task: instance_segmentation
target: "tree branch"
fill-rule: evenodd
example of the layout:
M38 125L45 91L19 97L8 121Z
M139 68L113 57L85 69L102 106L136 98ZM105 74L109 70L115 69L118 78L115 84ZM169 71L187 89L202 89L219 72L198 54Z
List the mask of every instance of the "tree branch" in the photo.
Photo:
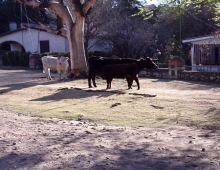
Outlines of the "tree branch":
M42 3L40 1L34 0L14 0L17 2L21 4L22 4L34 7L40 7L38 6Z
M85 15L83 11L83 7L80 1L81 0L72 0L72 2L74 5L76 13L78 13L82 16L84 17Z
M56 30L52 29L44 24L43 23L43 22L39 14L39 8L35 7L37 8L34 8L35 16L37 23L44 29L48 32L52 34L61 35L66 37L66 30L63 29L62 17L61 20L59 16L57 16L57 28ZM42 7L41 4L40 7Z
M48 8L54 10L57 15L59 16L58 18L62 18L66 25L68 25L67 28L72 28L73 24L74 24L71 16L68 11L68 10L62 3L62 1L60 1L61 3L53 1L45 2L47 1L41 2L37 0L14 0L17 2L26 5L31 6L37 9L38 8ZM39 14L38 13L37 21L38 23L42 28L47 30L47 32L49 32L53 34L57 34L61 35L66 36L66 31L60 24L63 22L59 19L58 20L58 29L60 30L54 30L42 23L42 21L40 18Z
M84 14L87 14L88 10L94 5L97 0L89 0L84 4L83 9Z

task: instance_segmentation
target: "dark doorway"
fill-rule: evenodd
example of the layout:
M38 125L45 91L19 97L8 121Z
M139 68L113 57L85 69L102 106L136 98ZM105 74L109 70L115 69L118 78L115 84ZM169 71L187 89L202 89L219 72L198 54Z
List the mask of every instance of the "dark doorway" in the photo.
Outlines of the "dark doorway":
M8 41L6 42L5 42L1 44L0 45L0 50L9 52L10 51L12 50L11 45L13 44L16 45L14 44L20 45L22 49L21 48L21 52L25 52L24 53L26 52L23 46L20 44L16 42L12 41ZM20 47L19 49L13 49L13 51L20 51Z
M40 53L50 52L49 43L49 41L40 41Z
M219 65L219 50L217 49L219 49L217 45L215 47L215 65Z
M11 51L10 44L8 43L4 43L0 46L0 50L7 51Z

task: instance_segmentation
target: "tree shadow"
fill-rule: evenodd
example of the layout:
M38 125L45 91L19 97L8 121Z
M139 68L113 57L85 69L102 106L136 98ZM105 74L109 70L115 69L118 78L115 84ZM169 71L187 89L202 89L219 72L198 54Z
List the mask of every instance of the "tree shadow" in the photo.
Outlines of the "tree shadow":
M48 85L58 83L59 83L61 82L56 80L52 81L46 81L42 83L39 83L37 79L41 78L43 77L35 77L37 78L28 81L15 83L14 81L14 83L10 83L5 85L0 86L0 88L4 88L0 90L0 94L6 93L16 90L21 90L27 88L33 87L39 85Z
M13 70L15 69L1 73L0 77L1 83L2 84L0 87L6 89L1 90L1 93L5 92L9 92L15 90L21 90L22 88L26 88L34 86L39 84L39 82L37 81L44 79L46 80L46 78L42 71L43 70L32 70L28 69L22 70ZM48 81L43 84L46 84L54 83L57 81L52 81L50 82Z
M19 148L10 152L1 151L0 162L1 169L35 169L38 165L46 170L63 169L101 170L105 169L128 170L167 170L176 169L180 170L197 169L218 169L220 156L219 151L220 144L219 131L196 129L191 129L194 133L189 132L186 136L185 128L139 128L133 127L130 132L126 127L96 126L98 125L83 122L71 121L55 126L59 122L48 121L38 120L31 120L34 126L30 129L40 128L34 133L28 137L28 141L24 141L30 153L25 152ZM4 139L4 141L0 141L0 148L12 147L7 144L19 139L14 137L13 140L9 139ZM203 142L211 144L207 147L203 148ZM33 144L33 139L38 140L39 145ZM13 132L15 137L19 137L18 132ZM44 126L48 129L43 131ZM175 146L170 144L171 140ZM208 156L213 155L212 158Z
M51 100L55 101L59 101L65 99L79 99L88 98L93 96L97 96L99 98L108 97L110 96L119 93L116 91L98 90L89 90L85 88L86 89L74 88L65 88L60 90L58 89L57 93L56 93L50 95L39 98L37 98L29 101L51 101Z
M0 167L2 170L11 169L25 169L29 167L33 167L36 166L42 162L43 162L43 158L45 155L45 153L36 154L34 153L21 153L11 152L0 157Z
M38 131L29 137L30 141L25 141L30 150L28 154L19 149L5 152L2 148L11 147L6 144L13 141L10 140L0 141L0 149L1 153L0 160L0 169L33 169L38 165L42 164L46 161L45 157L50 157L49 163L44 165L44 169L52 170L57 169L104 170L102 169L131 170L171 170L176 169L180 170L197 169L219 169L219 165L217 160L220 160L219 150L220 146L219 139L220 134L218 130L197 130L196 135L184 134L184 128L170 133L171 129L169 130L163 129L159 134L158 129L142 129L128 134L124 128L117 127L114 129L110 127L99 128L95 125L79 122L75 125L70 122L71 129L62 124L54 129L49 126L50 122L45 121L35 127L38 122L32 121L34 128L41 126L45 126L48 130L44 133ZM97 90L74 88L62 88L52 95L32 100L37 101L57 100L79 98L86 98L91 96L106 97L118 93L118 91ZM18 90L39 85L39 82L32 81L8 84L0 87L9 88L1 90L0 93L6 93L14 90ZM175 142L181 142L181 137L188 138L187 149L183 149L180 144L174 148L171 146L167 147L163 145L163 135L171 134L166 142L169 144L169 140L180 139ZM202 142L207 143L214 136L219 136L215 143L210 144L209 148L203 148ZM210 89L210 83L197 82L199 89L200 85ZM33 144L33 139L41 141L40 147ZM48 81L41 84L44 85L53 84L57 81ZM209 114L217 110L212 108L205 114ZM211 159L206 157L213 154L217 154ZM153 108L162 109L162 108L152 105ZM191 144L195 140L200 144ZM40 76L34 75L34 78L41 78ZM157 138L158 134L162 136L161 138ZM13 137L19 137L18 133ZM86 129L79 129L84 126ZM57 133L52 133L52 131L57 131ZM168 79L166 82L172 81Z
M0 78L2 82L6 82L1 84L4 84L0 86L0 94L8 93L12 91L19 90L32 87L39 85L50 85L68 82L73 82L78 79L59 80L57 76L51 75L55 79L51 80L47 80L45 76L42 72L42 70L32 70L29 69L25 70L10 70L10 72L7 72L3 74L1 74ZM123 91L121 90L115 90L97 89L79 88L75 88L71 87L71 88L62 87L57 90L57 93L51 95L36 99L30 101L46 101L51 100L58 101L64 99L76 99L85 98L93 96L103 97L107 97L111 95L120 93Z
M187 88L190 88L192 90L206 90L212 88L220 88L220 86L219 82L210 82L200 81L186 80L170 79L155 79L157 80L152 80L152 82L158 82L167 83L168 85L173 83L174 81L180 83L180 84L183 83L188 85L186 86L190 86Z

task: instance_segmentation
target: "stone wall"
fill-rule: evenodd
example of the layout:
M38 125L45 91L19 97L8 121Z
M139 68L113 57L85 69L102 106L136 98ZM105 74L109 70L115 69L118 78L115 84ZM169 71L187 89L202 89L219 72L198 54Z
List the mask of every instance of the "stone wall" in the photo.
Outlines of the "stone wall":
M169 73L169 69L167 68L159 68L161 69L154 70L146 69L141 71L139 75L139 77L155 78L166 78L164 79L170 78Z
M189 71L183 71L181 72L182 71L178 72L178 79L183 80L188 80L199 81L214 82L220 82L220 72L205 72Z
M215 82L220 82L220 72L208 72L190 71L183 71L179 70L177 73L177 78L175 79L182 80L187 80L198 81ZM150 70L146 69L140 72L139 77L153 78L164 79L174 79L173 77L169 75L169 69L167 68L159 68L161 69L154 70Z

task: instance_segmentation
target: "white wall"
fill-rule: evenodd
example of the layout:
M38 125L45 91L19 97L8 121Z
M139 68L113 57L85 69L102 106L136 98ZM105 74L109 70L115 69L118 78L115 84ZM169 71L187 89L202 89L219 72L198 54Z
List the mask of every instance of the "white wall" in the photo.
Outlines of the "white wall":
M22 43L22 34L19 33L18 35L18 32L13 32L13 33L5 35L6 36L1 36L0 39L0 44L8 41L12 41L16 42L20 44Z
M46 32L40 32L39 35L39 39L38 44L40 40L41 41L47 41L45 40L49 41L50 48L50 52L63 52L68 51L69 47L66 38L62 37L63 36L53 35ZM38 47L38 51L40 51L40 44Z
M19 44L15 42L14 42L10 44L11 51L22 51L22 46Z
M0 43L6 42L8 41L17 42L17 43L22 45L24 48L26 52L36 53L40 53L40 41L44 41L45 40L49 41L50 47L50 52L64 52L69 51L69 47L67 39L65 37L57 36L59 35L54 35L44 31L40 31L35 29L26 29L24 30L13 32L10 34L5 35L0 37ZM18 45L13 45L16 43L12 43L14 44L11 44L11 47L17 51L17 49L19 49Z
M15 51L21 51L23 46L26 52L36 53L40 53L40 41L49 41L50 48L50 52L68 52L69 50L69 44L67 38L49 33L44 31L40 31L36 29L35 29L25 28L27 29L22 29L12 32L9 34L2 36L0 36L0 44L7 41L16 42L21 45L23 45L19 47L19 45L11 44L11 49ZM109 51L111 48L108 44L100 43L101 44L97 44L90 49L91 50L105 51ZM96 40L90 41L90 45L94 44Z

